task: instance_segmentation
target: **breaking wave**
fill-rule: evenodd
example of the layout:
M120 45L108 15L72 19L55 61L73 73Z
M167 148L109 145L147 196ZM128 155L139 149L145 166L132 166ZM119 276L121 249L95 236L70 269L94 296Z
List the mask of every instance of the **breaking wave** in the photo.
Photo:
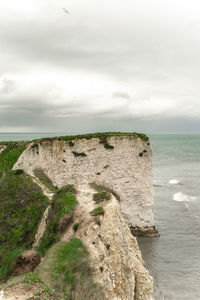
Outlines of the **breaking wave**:
M175 193L173 196L173 200L179 202L188 202L197 200L197 197L196 196L192 196L185 194L181 192L177 192L179 193Z
M180 183L180 181L176 179L171 179L170 181L169 179L169 184L171 184L175 185Z

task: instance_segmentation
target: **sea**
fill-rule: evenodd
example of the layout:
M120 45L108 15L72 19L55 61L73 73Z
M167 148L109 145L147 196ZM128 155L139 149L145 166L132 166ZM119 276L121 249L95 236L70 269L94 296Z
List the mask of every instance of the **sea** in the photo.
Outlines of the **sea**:
M150 140L153 150L154 196L155 204L154 208L155 224L159 231L160 237L153 238L145 237L138 238L138 242L142 253L145 265L154 279L154 288L155 300L200 300L200 134L149 134ZM5 134L0 134L0 141L16 140L32 140L38 138L65 135L56 133L30 134Z

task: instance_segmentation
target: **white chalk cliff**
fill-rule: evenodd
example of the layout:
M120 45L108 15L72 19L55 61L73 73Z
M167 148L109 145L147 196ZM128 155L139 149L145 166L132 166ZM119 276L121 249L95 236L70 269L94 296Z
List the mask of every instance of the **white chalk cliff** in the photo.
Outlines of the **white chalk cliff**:
M81 222L79 229L75 234L71 227L63 235L62 240L69 241L74 235L82 240L86 246L90 254L91 263L94 270L94 279L104 287L106 299L111 300L153 300L153 282L152 278L144 267L140 251L136 239L131 233L142 234L155 233L153 214L153 189L152 166L152 152L149 142L138 137L126 135L122 136L109 136L106 140L107 144L113 146L108 150L99 138L82 139L76 139L71 142L55 139L32 142L22 154L13 169L23 169L33 177L34 169L42 168L55 186L61 187L68 184L74 184L78 191L77 198L79 204L76 209L74 217L74 223ZM88 184L93 182L106 187L113 193L111 199L102 204L105 212L103 216L92 217L90 213L93 208L97 207L92 197L95 192Z

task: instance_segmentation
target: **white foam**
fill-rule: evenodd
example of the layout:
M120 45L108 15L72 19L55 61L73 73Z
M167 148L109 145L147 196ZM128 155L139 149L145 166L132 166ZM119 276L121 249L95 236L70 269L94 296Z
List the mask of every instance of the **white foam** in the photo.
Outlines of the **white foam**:
M186 202L193 201L197 200L197 197L188 195L181 192L177 192L179 193L175 193L173 196L173 200L179 202Z
M175 185L179 183L180 183L180 181L176 179L171 179L170 181L169 179L169 184L171 184Z

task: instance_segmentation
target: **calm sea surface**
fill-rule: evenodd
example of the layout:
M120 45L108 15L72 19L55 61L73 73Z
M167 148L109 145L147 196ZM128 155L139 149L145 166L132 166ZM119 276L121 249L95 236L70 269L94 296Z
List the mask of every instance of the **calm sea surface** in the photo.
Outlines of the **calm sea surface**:
M155 288L155 300L200 300L200 135L150 135L150 138L154 154L154 173L155 195L155 222L160 234L160 238L139 238L139 243L146 266L150 271L154 278ZM31 140L37 138L55 136L59 136L59 134L0 134L0 141L13 140Z
M150 135L150 138L154 154L154 173L155 195L155 222L160 234L160 238L140 238L139 243L146 266L150 271L154 278L155 288L155 296L156 300L200 300L200 135Z

